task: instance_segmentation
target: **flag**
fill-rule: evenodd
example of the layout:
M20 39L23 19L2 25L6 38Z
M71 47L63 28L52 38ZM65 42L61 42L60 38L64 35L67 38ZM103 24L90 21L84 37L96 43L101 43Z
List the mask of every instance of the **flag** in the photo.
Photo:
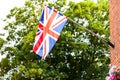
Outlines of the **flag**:
M67 17L58 12L56 9L50 8L50 7L45 5L43 11L42 9L42 14L40 20L39 19L38 29L36 34L35 41L33 48L33 52L37 54L43 58L41 59L45 59L46 57L50 52L54 46L59 37L61 32L67 21Z

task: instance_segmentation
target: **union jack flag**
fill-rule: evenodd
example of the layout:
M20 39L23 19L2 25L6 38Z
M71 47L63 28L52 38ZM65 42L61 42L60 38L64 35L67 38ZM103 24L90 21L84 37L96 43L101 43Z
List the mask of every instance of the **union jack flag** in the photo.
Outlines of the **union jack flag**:
M47 55L48 55L58 39L60 35L60 33L65 25L67 21L67 17L58 12L56 9L50 8L50 7L45 5L43 11L42 9L42 13L39 24L38 23L38 28L36 36L35 41L33 48L33 52L34 52L40 56L43 58L41 59L45 59Z

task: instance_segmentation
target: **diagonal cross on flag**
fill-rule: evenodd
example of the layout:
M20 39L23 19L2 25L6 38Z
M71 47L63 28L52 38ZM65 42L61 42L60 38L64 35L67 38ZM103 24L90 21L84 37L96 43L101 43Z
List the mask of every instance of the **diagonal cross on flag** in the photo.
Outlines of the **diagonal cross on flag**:
M45 5L43 10L42 13L38 27L38 30L36 35L34 47L33 46L33 51L37 54L43 58L41 59L45 59L46 57L52 49L58 39L60 35L60 33L62 30L67 21L67 17L63 15L56 10L51 8L50 7Z

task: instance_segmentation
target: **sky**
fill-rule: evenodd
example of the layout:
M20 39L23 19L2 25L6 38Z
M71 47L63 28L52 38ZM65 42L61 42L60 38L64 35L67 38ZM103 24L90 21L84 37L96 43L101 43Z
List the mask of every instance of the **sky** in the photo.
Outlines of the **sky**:
M5 24L3 21L4 18L5 20L6 15L9 13L10 9L11 9L16 6L19 7L23 6L25 1L26 0L0 0L0 34L4 31L2 29Z
M0 0L0 34L5 33L5 30L4 32L3 28L5 24L3 21L5 18L7 14L9 14L10 9L11 9L16 6L17 7L22 7L24 4L25 0ZM6 57L4 56L6 55L2 56L0 54L0 62L3 56L4 57Z

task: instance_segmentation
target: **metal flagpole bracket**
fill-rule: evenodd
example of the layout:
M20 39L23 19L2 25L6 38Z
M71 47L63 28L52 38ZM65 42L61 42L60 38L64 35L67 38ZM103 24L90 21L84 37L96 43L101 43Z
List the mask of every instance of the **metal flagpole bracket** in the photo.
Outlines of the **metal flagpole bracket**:
M115 46L115 45L109 41L106 43L111 46L113 49Z

